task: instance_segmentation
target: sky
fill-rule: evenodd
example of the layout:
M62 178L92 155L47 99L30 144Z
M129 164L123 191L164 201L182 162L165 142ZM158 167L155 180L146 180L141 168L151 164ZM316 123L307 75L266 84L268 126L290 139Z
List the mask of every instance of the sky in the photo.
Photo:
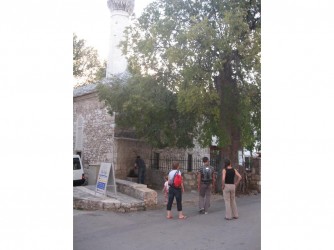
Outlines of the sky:
M107 5L107 0L74 0L74 6L81 6L75 9L75 17L72 21L72 26L73 32L77 34L78 38L86 40L86 44L93 47L97 49L101 60L107 60L108 52L109 33L110 34L109 28L110 16L110 12ZM145 7L155 0L136 0L135 5L134 12L137 17L139 17Z

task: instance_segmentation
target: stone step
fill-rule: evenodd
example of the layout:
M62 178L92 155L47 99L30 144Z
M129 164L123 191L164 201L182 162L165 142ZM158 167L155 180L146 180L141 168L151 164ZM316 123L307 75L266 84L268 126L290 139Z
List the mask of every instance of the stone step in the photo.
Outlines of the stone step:
M73 209L92 210L102 210L119 212L123 212L140 211L145 210L145 202L141 200L134 198L119 192L115 193L107 191L107 196L104 196L95 192L95 186L91 185L89 186L85 186L73 187Z

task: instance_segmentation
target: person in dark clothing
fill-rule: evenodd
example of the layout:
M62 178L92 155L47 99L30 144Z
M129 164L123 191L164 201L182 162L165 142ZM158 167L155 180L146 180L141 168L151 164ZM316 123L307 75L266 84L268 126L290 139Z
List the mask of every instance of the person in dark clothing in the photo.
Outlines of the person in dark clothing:
M222 183L223 195L225 203L225 219L227 220L231 220L232 218L237 219L238 217L238 212L235 199L235 191L238 184L242 178L238 171L231 166L231 163L229 159L225 159L225 166L223 170L222 177ZM237 176L237 180L236 183L234 182L235 176Z
M140 156L137 156L135 163L135 166L138 170L138 178L137 182L143 184L145 183L146 167L146 165L143 159L142 160Z

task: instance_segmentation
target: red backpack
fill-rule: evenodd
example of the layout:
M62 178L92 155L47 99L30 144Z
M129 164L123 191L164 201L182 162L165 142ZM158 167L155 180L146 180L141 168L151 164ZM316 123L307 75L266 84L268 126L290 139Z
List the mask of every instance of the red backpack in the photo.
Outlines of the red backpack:
M174 176L173 181L173 187L178 188L180 188L182 183L182 178L181 174L177 174L179 173L179 170L177 170Z

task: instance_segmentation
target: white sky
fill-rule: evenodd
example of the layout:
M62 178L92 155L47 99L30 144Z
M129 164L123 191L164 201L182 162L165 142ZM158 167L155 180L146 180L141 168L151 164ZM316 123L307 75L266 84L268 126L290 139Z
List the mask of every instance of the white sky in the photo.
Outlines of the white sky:
M72 21L73 28L73 32L77 34L80 39L85 39L88 46L91 46L97 49L101 60L107 59L108 54L108 50L110 19L110 12L107 5L107 0L73 0L75 13L74 17ZM137 17L139 17L145 7L155 0L135 0L135 7L134 11Z

